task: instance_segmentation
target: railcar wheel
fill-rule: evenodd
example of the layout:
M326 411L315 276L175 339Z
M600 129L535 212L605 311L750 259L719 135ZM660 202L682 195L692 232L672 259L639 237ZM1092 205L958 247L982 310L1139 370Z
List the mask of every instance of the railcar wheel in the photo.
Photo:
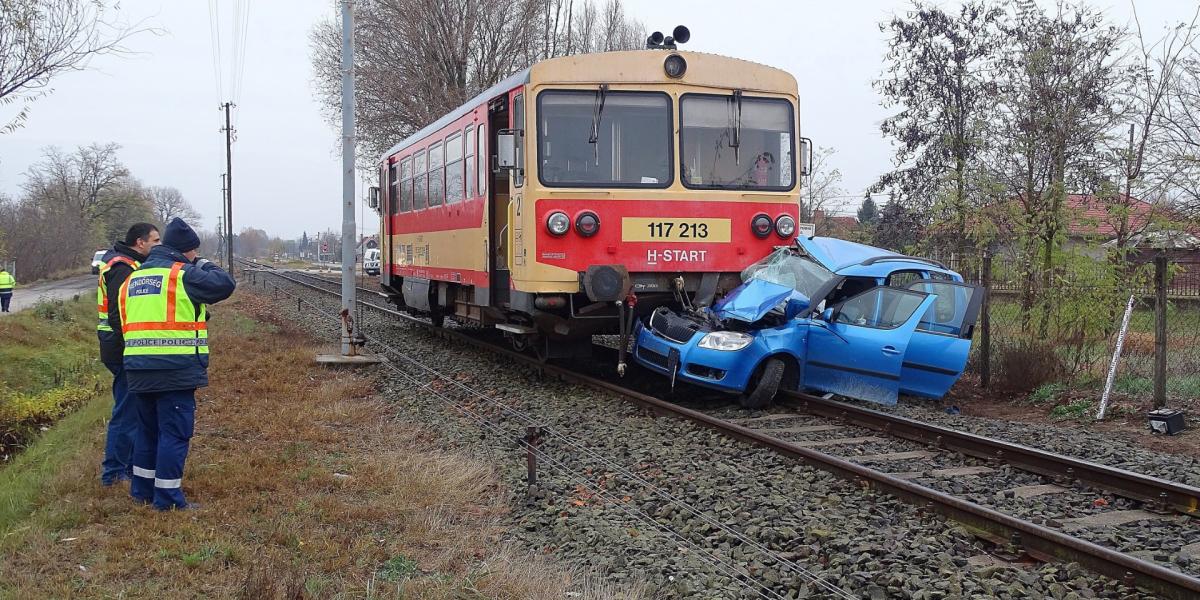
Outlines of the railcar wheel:
M440 328L444 326L445 314L440 310L435 310L430 313L430 319L433 326Z
M764 408L770 405L780 385L786 370L786 365L784 361L778 358L769 358L764 364L753 389L748 393L741 396L739 400L742 407L749 409L757 409Z

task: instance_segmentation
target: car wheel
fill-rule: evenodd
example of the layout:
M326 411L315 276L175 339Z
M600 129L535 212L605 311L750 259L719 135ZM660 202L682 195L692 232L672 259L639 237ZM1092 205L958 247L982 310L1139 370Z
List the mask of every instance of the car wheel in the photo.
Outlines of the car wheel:
M778 358L770 358L764 364L753 389L739 398L741 406L748 409L757 409L764 408L770 405L782 381L786 368L784 361Z

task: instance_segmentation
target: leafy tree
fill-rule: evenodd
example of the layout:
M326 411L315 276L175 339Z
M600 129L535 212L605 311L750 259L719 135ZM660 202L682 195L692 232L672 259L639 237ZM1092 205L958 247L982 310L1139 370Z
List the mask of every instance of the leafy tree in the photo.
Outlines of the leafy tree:
M899 110L883 121L881 131L896 142L895 170L883 175L869 191L893 191L893 201L952 224L956 240L970 240L967 215L982 199L971 189L973 176L978 173L987 135L986 120L993 108L996 85L990 75L999 39L997 25L1003 14L1000 9L983 0L969 0L953 14L937 6L915 1L910 12L881 25L881 31L890 35L884 76L874 83L885 105ZM936 198L945 198L944 206L935 205Z
M903 252L917 244L923 231L924 221L917 212L897 202L889 202L883 208L876 223L872 243L877 246Z
M864 199L860 207L857 212L857 218L860 224L866 225L870 225L876 222L879 217L878 209L872 198L868 195Z
M1096 169L1105 140L1115 121L1114 102L1118 76L1117 51L1125 33L1109 24L1098 10L1059 2L1053 15L1048 15L1032 0L1017 0L1012 18L1001 27L1006 44L998 62L1000 90L993 132L997 142L992 174L1012 200L1010 219L1014 237L1020 245L1022 323L1028 329L1032 310L1038 299L1038 289L1050 289L1056 255L1065 234L1068 221L1065 205L1068 190L1098 180ZM1045 331L1048 311L1043 309L1040 330Z

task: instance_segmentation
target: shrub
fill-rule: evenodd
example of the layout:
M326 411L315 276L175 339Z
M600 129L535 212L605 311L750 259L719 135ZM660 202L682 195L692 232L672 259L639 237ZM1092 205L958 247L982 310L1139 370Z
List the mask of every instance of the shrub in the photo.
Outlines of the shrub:
M996 359L994 363L997 383L1004 389L1021 392L1028 392L1061 379L1066 372L1065 365L1051 344L1045 341L1027 338L996 344Z
M42 299L33 307L33 311L36 317L42 320L70 323L74 320L73 316L67 303L61 300Z

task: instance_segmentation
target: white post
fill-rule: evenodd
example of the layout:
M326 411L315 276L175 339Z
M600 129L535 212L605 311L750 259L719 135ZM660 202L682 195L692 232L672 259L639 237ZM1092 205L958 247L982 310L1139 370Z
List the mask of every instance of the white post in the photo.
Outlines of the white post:
M1102 420L1106 412L1120 357L1122 350L1134 303L1134 297L1132 294L1129 298L1118 335L1116 345L1107 375L1106 383L1104 388L1100 405L1096 416L1096 420Z
M341 101L342 123L342 169L343 181L342 262L341 291L343 315L353 314L355 303L355 241L356 233L354 204L355 200L355 136L353 19L352 0L342 0L342 97ZM346 325L348 321L344 316L343 321L341 348L343 357L354 353L352 333Z

